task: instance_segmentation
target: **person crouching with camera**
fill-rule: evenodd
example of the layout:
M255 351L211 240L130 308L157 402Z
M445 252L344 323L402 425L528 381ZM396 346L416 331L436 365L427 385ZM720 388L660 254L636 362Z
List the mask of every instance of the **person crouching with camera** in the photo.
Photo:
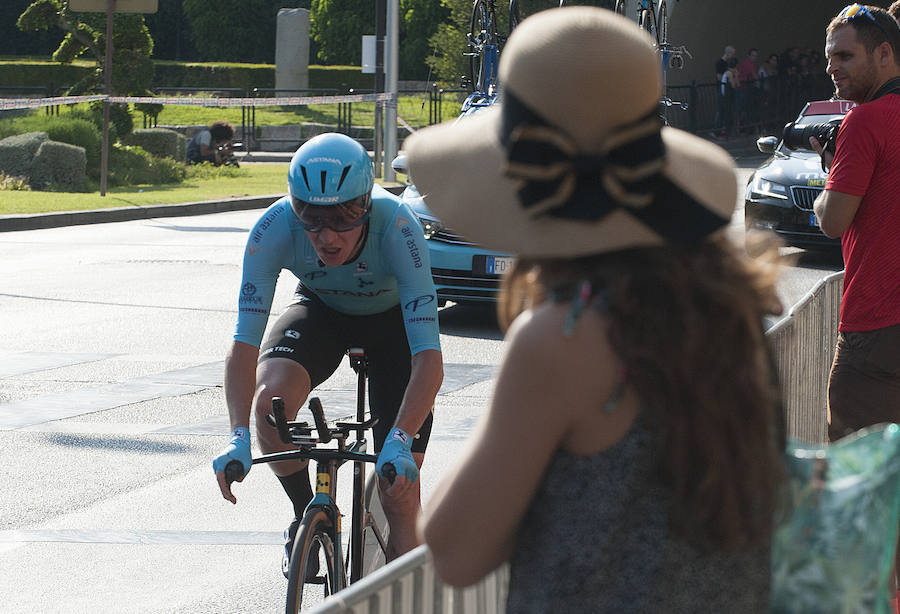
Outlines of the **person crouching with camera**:
M884 9L853 3L842 10L827 26L825 50L827 70L835 86L837 97L858 103L844 118L837 135L835 154L828 152L814 136L809 143L822 157L823 167L830 168L827 184L813 206L824 235L840 238L845 268L838 340L829 381L829 438L833 441L866 426L884 422L900 422L900 194L900 26Z

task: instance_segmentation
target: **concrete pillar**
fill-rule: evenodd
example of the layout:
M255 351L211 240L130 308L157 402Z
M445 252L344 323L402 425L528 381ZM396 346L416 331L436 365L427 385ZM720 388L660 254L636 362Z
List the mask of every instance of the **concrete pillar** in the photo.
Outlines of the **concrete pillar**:
M310 12L306 9L293 9L281 8L277 15L276 47L275 58L276 63L275 80L275 88L281 90L297 90L308 89L309 85L308 73L309 57L309 28Z

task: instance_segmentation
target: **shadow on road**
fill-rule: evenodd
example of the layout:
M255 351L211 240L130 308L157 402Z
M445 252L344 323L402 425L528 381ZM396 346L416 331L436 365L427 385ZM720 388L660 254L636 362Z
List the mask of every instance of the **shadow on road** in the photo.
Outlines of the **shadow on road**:
M178 453L184 453L192 449L187 446L172 442L166 442L155 440L142 440L138 439L106 436L62 434L49 434L44 438L51 444L64 447L85 448L147 453L161 453L165 454Z
M796 258L794 266L811 269L829 269L836 272L844 269L844 265L841 252L839 248L833 248L831 249L823 249L799 250L794 257Z
M462 304L448 303L439 313L440 333L461 337L502 340L503 336L497 321L495 304Z

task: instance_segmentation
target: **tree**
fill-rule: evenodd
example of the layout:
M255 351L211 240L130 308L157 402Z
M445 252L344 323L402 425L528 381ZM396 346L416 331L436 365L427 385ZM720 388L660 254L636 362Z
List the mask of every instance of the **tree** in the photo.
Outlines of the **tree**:
M76 13L69 10L67 0L34 0L17 19L17 27L23 31L39 31L57 27L66 34L52 55L52 60L68 64L86 53L96 61L97 67L93 74L71 87L68 94L78 94L90 91L102 91L104 80L102 70L105 60L106 15L101 13ZM153 79L153 66L150 57L154 45L141 14L115 14L113 25L113 51L111 81L111 94L145 94Z
M277 13L280 8L302 8L303 1L265 0L218 0L214 2L207 0L184 0L182 7L191 30L191 39L200 59L207 60L265 63L274 63L277 20Z
M442 6L449 15L445 22L439 25L436 32L428 40L432 53L425 61L432 68L435 79L454 86L458 85L461 77L469 74L469 58L464 55L468 52L467 38L471 25L473 0L440 0ZM518 0L520 19L524 19L537 12L560 6L558 0ZM508 1L497 0L498 32L501 36L501 46L509 32L508 27ZM565 0L565 5L592 5L613 10L615 0Z
M58 41L64 34L54 26L45 31L37 33L20 31L16 25L18 16L25 10L32 0L3 0L0 4L0 55L19 56L24 55L49 56L58 45Z
M430 73L427 58L431 50L429 40L438 30L440 24L445 23L450 15L450 10L438 0L400 0L400 31L399 54L399 72L404 78L421 80L429 78Z
M375 34L375 4L369 0L311 0L310 37L318 44L317 60L324 64L335 65L358 65L361 60L361 40L362 34Z

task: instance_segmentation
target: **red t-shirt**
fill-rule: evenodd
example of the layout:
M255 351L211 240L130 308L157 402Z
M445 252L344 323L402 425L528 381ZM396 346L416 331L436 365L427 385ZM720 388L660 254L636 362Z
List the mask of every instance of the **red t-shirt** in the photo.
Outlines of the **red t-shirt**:
M851 109L843 119L837 138L837 150L825 189L863 197L850 225L841 236L845 270L839 330L847 332L875 330L900 323L900 95L890 94Z
M754 61L750 57L747 57L738 65L737 69L739 82L741 87L746 87L748 86L758 79L758 69Z

